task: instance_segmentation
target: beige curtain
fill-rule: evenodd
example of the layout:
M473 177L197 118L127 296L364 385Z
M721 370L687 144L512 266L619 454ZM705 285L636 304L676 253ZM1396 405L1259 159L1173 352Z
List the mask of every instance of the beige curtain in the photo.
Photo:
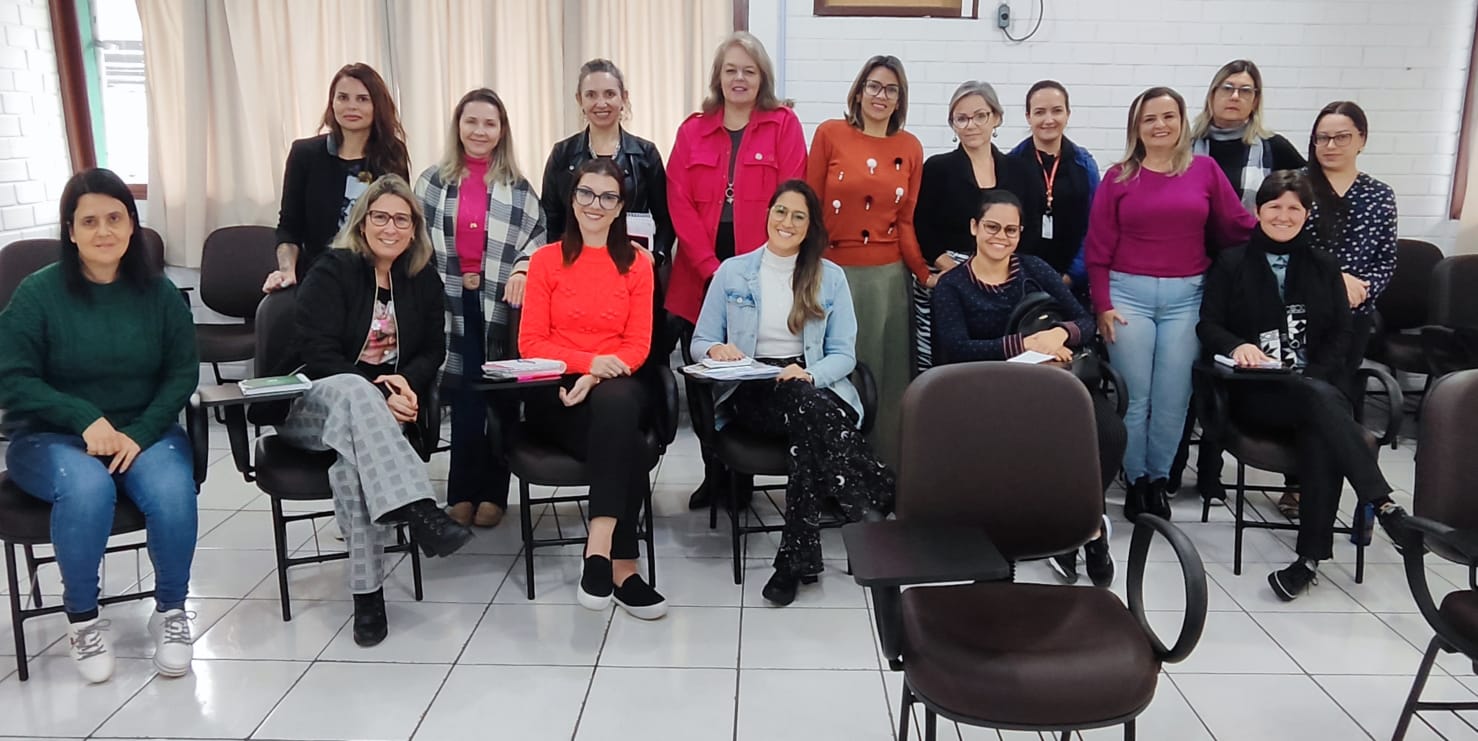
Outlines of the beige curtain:
M713 50L732 25L730 0L211 0L137 0L144 38L150 134L149 221L166 237L168 264L198 267L203 239L215 228L236 224L276 225L283 167L292 140L318 134L330 78L341 65L358 61L375 66L395 92L412 160L412 176L439 161L445 146L452 108L464 92L485 85L497 90L507 105L518 164L537 189L550 146L582 125L574 94L578 65L592 57L612 58L625 74L633 108L628 129L655 142L666 157L678 125L702 100Z
M383 71L388 53L380 0L138 0L147 64L146 87L150 127L149 221L166 237L168 264L198 267L203 239L216 227L238 224L276 224L282 171L292 139L316 134L328 98L327 85L335 71L349 61L364 61Z

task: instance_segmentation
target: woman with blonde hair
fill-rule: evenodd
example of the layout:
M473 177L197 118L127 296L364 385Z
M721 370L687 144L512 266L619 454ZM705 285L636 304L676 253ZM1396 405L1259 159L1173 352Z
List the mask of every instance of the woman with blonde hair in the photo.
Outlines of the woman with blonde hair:
M706 97L700 111L689 116L678 129L667 168L668 206L677 242L664 306L689 337L699 314L706 286L724 259L756 250L766 239L766 215L770 198L780 183L805 176L806 144L800 121L787 104L776 96L774 66L760 41L749 33L737 32L724 39L715 53ZM705 482L689 499L690 508L708 507L709 482Z
M1192 149L1194 153L1209 156L1218 164L1250 213L1256 211L1255 200L1257 192L1266 175L1277 170L1297 170L1306 163L1297 148L1285 138L1268 130L1263 123L1263 79L1257 65L1249 60L1238 58L1219 68L1207 90L1203 109L1192 126Z
M1212 159L1192 153L1183 97L1168 87L1152 87L1134 98L1126 124L1126 156L1107 171L1093 201L1085 247L1092 301L1098 316L1098 330L1108 344L1111 360L1128 385L1128 407L1124 421L1128 434L1123 470L1130 484L1125 501L1125 515L1131 520L1143 511L1169 518L1168 475L1181 438L1191 390L1191 368L1199 349L1196 332L1204 274L1209 266L1208 250L1242 244L1257 224Z
M383 549L393 538L391 523L406 523L427 556L447 556L462 547L473 535L437 507L426 467L400 427L415 420L445 358L444 299L418 199L404 179L391 174L373 182L356 204L333 249L318 260L297 291L297 358L292 359L314 381L311 389L296 400L278 433L293 446L337 453L328 473L337 522L347 545L349 588L354 597L353 638L361 646L377 645L387 634L383 589Z
M510 477L503 434L517 419L517 402L506 394L490 401L467 384L480 379L482 362L516 357L516 349L507 345L509 309L522 303L529 256L547 241L543 215L537 198L516 163L506 106L495 91L483 87L466 93L454 108L442 161L420 174L414 191L425 214L438 272L443 278L450 331L443 382L451 409L451 452L447 492L451 515L460 525L498 526L507 508Z

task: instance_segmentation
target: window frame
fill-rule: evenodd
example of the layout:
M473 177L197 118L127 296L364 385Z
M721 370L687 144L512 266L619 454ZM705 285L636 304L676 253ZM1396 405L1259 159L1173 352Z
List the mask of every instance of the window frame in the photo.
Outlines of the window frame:
M979 0L916 0L900 2L871 2L864 0L814 0L813 15L824 17L927 17L943 19L960 19L973 20L979 18Z
M100 137L95 133L101 122L94 117L94 108L102 110L96 64L88 62L87 48L92 36L90 27L84 24L84 18L91 19L91 0L53 0L48 2L58 75L58 90L61 102L69 156L74 173L98 166L97 147ZM127 183L136 200L148 199L147 183Z
M1475 130L1478 126L1478 110L1475 110L1475 96L1478 96L1478 73L1474 68L1478 63L1478 24L1475 24L1473 43L1470 47L1470 56L1459 130L1452 189L1450 196L1449 215L1450 220L1461 220L1469 185L1469 173L1472 149L1475 144Z

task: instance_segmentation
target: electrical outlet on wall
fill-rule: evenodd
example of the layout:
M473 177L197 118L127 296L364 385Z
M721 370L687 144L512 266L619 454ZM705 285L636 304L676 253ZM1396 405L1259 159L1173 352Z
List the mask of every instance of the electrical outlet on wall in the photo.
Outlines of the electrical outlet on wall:
M1011 11L1009 3L1003 2L998 6L996 15L998 28L1003 29L1009 28L1011 17Z

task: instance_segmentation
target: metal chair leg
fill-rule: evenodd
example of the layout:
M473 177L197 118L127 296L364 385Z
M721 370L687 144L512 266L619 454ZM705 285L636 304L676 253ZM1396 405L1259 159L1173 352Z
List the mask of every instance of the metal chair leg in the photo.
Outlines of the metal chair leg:
M6 573L11 615L11 620L18 674L18 679L23 682L28 680L29 676L25 637L21 609L18 574L13 544L3 543L5 551Z
M741 585L743 581L743 560L744 556L739 523L738 500L738 493L741 477L738 473L730 472L728 477L729 483L727 495L729 504L729 515L731 527L731 544L733 564L733 577L735 585Z
M1136 719L1131 719L1125 723L1124 730L1124 735L1125 741L1135 741L1136 733Z
M413 532L410 532L407 541L409 547L412 570L414 599L419 602L423 600L423 581L422 577L421 554Z
M926 706L925 711L925 718L924 741L937 741L937 714Z
M1422 691L1441 645L1438 638L1434 637L1430 642L1425 653L1392 737L1392 741L1402 741L1409 727Z
M287 576L286 526L281 501L275 497L268 497L271 501L271 510L274 541L274 551L279 591L279 596L283 622L288 622L292 619L289 588Z
M1246 491L1245 482L1245 466L1239 459L1237 467L1237 477L1234 534L1234 575L1240 576L1242 565L1242 555L1244 524L1245 495Z
M914 697L907 685L906 680L902 692L902 698L900 708L900 723L898 735L899 741L908 741L911 707L914 701Z
M23 549L25 555L26 571L30 584L29 590L33 609L43 607L43 597L39 583L38 574L39 567L36 563L36 559L32 544L24 544Z
M647 555L648 579L649 584L655 588L657 584L655 573L655 567L656 561L654 549L654 530L652 489L649 477L646 481L646 491L644 492L643 517Z
M520 500L520 518L524 547L527 589L527 599L531 600L535 599L535 585L533 555L533 526L530 501L529 485L520 478L519 484Z

